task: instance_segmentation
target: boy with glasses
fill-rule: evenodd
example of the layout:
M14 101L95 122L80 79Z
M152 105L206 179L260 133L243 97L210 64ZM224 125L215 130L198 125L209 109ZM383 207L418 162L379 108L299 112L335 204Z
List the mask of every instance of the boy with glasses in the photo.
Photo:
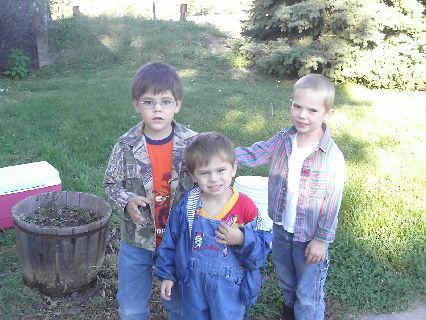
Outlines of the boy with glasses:
M104 181L106 194L121 215L121 239L118 266L118 290L117 297L120 319L150 319L149 302L152 285L152 270L156 257L156 251L161 241L171 208L187 190L193 187L193 182L187 171L184 162L184 150L197 133L174 121L174 115L179 112L182 102L182 89L181 82L176 72L171 66L156 61L141 67L134 77L131 90L133 106L143 120L119 138L113 149L106 171ZM170 320L179 318L180 308L179 303L163 301Z
M328 244L334 240L335 236L345 177L345 163L342 153L331 137L326 122L334 112L333 107L335 88L330 80L319 74L308 74L297 81L294 86L290 110L290 115L293 125L283 130L270 139L258 142L247 148L240 147L236 149L236 155L239 165L253 167L265 164L269 167L268 192L269 190L268 211L274 222L272 256L275 267L283 293L283 319L288 320L320 320L324 319L324 293L323 289L329 267Z

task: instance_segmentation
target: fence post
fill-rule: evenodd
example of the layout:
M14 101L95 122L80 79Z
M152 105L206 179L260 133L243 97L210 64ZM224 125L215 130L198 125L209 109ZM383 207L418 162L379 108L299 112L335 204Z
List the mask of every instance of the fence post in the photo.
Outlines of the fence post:
M153 19L156 19L155 5L155 1L153 1Z
M73 16L78 16L80 15L80 11L79 6L73 6Z
M186 21L187 11L187 4L180 4L180 21Z

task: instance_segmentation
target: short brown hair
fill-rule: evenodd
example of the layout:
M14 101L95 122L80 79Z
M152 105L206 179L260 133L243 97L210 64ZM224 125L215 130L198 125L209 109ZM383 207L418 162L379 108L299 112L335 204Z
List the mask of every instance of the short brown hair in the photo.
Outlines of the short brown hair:
M132 98L137 101L144 93L151 91L155 94L167 91L168 89L173 95L176 100L182 100L182 88L181 81L175 69L169 65L161 62L151 62L141 67L135 75L133 79L131 90Z
M294 84L293 91L293 98L294 94L297 90L306 89L311 89L323 94L324 96L324 105L326 112L333 108L335 96L335 88L334 84L330 80L330 79L321 74L316 74L312 73L306 75L302 77Z
M218 156L222 158L223 160L228 161L233 164L236 160L234 145L231 140L230 140L220 133L214 132L209 132L205 133L201 133L190 143L185 152L185 159L188 170L192 175L198 166L207 165L212 157Z

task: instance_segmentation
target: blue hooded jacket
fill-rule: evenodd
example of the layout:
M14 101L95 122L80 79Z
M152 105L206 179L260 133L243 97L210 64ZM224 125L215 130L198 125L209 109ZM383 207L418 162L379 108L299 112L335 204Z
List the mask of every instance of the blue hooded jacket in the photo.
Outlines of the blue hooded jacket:
M192 219L195 212L196 205L201 194L200 189L196 188L186 193L171 212L163 238L159 248L154 274L162 280L171 280L178 284L180 288L182 297L185 288L189 285L191 273L190 268L190 261L192 249L192 236L189 230L189 224L188 219ZM259 215L256 219L240 228L244 234L244 243L240 246L230 246L231 249L240 260L245 269L244 276L242 280L240 291L240 297L241 301L245 306L250 307L254 305L260 292L263 279L260 268L265 266L268 253L269 253L272 239L272 232L259 230L257 226L261 224Z

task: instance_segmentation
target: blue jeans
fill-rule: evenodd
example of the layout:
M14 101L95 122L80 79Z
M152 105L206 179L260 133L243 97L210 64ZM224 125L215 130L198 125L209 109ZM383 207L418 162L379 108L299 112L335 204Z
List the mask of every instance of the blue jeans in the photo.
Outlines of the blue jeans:
M121 242L120 245L118 267L118 288L117 299L119 306L118 314L121 320L146 320L150 319L150 312L149 303L152 287L152 272L155 259L155 252L140 248ZM168 315L169 320L181 319L180 312L180 296L178 290L174 290L177 292L172 292L172 297L176 297L170 301L161 300Z
M295 318L299 320L323 320L325 311L324 294L324 286L327 275L329 263L328 250L328 245L326 248L326 258L320 263L306 264L305 250L309 242L298 242L293 240L294 234L287 232L282 226L274 224L273 229L273 237L272 256L276 271L279 278L279 283L282 290L284 303L289 307L294 308Z
M194 218L192 251L190 263L191 275L189 285L186 289L184 297L184 319L208 320L212 319L225 320L234 320L243 319L245 307L240 298L240 291L241 283L244 271L239 260L230 248L217 242L215 232L221 222L212 220L196 215Z

